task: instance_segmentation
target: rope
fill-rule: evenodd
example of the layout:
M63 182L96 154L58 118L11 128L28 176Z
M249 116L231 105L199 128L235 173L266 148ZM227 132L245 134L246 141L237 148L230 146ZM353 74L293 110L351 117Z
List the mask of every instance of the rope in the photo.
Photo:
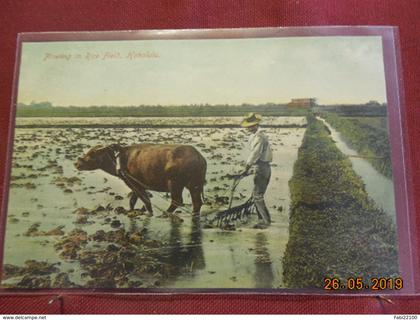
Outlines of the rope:
M157 209L162 212L166 212L167 211L163 209L156 205L157 204L151 203L153 202L149 200L151 206ZM133 192L136 192L134 188L130 187L130 185L132 185L129 181L128 179L127 181L123 179L122 180L127 183L131 190L132 188ZM137 196L141 199L141 198L138 194Z
M252 196L243 204L232 208L232 204L234 192L240 181L249 174L244 174L234 176L234 178L230 192L230 199L228 208L223 211L219 210L220 206L216 208L216 209L206 213L206 217L212 213L218 212L218 214L212 219L208 221L206 218L206 222L212 224L216 221L216 225L220 228L232 221L241 220L250 215L254 212L255 206ZM119 165L116 158L111 157L110 153L107 154L116 169L116 173L120 173L120 177L135 193L137 188L133 187L132 181L134 181L146 190L151 190L150 186L147 185L123 170L118 170ZM189 214L190 212L183 208L183 205L174 200L171 202L178 206L179 209ZM163 212L167 211L154 204L148 199L151 206ZM137 194L138 197L143 200L141 196ZM157 195L163 199L163 197L159 194ZM107 147L112 151L112 148Z
M233 199L233 195L234 191L239 183L243 176L238 179L235 179L231 191L230 189L231 195L229 204L229 208L230 210L231 206ZM135 181L142 186L145 190L150 190L151 188L137 179L131 175L125 172L123 172L129 176L129 178ZM174 200L172 200L173 203L179 207L177 209L183 210L185 214L186 213L190 214L191 212L181 206L185 205ZM206 216L216 212L219 212L222 205L220 205L214 209L210 211L206 212ZM158 193L156 194L162 199L166 201L166 199ZM152 206L158 207L156 206L150 201ZM165 212L167 210L163 210L160 208L158 209ZM217 201L213 199L214 202L218 202ZM226 191L224 194L228 193Z
M130 178L125 180L121 179L126 182L133 191L136 188L130 187L131 183L130 184L129 179L133 180L146 190L151 190L152 188L123 170L120 170L120 173L127 175ZM230 196L229 208L230 210L233 199L233 195L234 191L239 183L239 181L246 175L239 175L234 178L234 181L232 187L230 191L231 195ZM175 200L171 199L171 202L177 205L177 209L179 209L185 213L191 214L191 212L184 208L184 204L180 203ZM206 216L216 212L219 212L219 210L222 206L220 205L213 210L206 212ZM115 167L117 167L117 162L115 158L111 157L110 153L107 153L107 155ZM152 206L163 212L167 212L150 201L149 201ZM168 201L164 197L157 193L158 197L159 197L163 200ZM113 151L110 146L106 147L112 151ZM206 195L206 197L212 198L211 196ZM213 197L213 202L217 202ZM138 195L137 195L140 199L142 198ZM223 193L226 194L227 192Z
M120 174L122 175L126 174L132 180L133 180L142 186L145 190L149 190L150 188L140 181L122 170L120 170ZM141 200L141 196L137 194L136 189L130 181L128 178L124 179L120 177L137 195ZM151 206L157 209L162 212L166 212L167 210L162 209L151 201L149 200ZM108 152L107 155L116 168L117 164L116 159L112 158L110 154ZM184 210L187 210L181 207L177 204L180 209L187 213L191 213ZM113 151L109 146L107 148ZM159 195L162 199L164 199L163 197Z

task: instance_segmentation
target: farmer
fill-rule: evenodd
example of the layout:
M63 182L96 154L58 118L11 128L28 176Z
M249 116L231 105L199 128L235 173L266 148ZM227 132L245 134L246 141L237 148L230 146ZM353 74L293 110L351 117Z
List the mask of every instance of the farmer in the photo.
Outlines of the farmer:
M261 115L254 113L250 113L245 117L241 123L241 126L245 128L250 134L249 140L248 144L250 151L243 174L246 175L253 166L255 168L254 183L254 187L252 195L258 214L260 222L253 227L262 229L266 228L270 225L271 221L270 215L264 200L264 196L270 179L271 173L270 163L272 160L272 153L267 135L266 136L259 126L262 119Z

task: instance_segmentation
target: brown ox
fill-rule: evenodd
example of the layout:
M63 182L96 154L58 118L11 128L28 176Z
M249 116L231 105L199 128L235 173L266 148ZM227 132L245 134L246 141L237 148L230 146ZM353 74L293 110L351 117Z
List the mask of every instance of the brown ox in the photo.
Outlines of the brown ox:
M75 165L78 170L90 170L101 169L112 175L121 177L133 192L130 198L130 209L134 209L138 196L144 203L146 208L151 215L153 211L150 199L146 190L165 192L170 192L172 201L167 211L171 213L182 204L182 193L184 188L188 189L191 195L193 207L193 213L199 213L202 205L202 198L206 172L206 160L194 147L185 145L143 144L124 147L118 145L98 146L92 148L83 156L78 159ZM117 161L120 165L120 173L117 169Z

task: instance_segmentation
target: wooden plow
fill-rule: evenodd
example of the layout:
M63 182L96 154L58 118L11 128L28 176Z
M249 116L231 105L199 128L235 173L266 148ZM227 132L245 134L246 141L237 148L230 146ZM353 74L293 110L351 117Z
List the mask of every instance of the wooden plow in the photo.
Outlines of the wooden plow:
M235 207L231 207L216 214L216 215L210 222L218 227L222 227L231 223L238 221L242 221L246 220L249 216L255 212L255 206L252 197L244 203Z
M220 228L223 228L228 225L237 221L246 221L248 217L252 214L256 212L254 202L252 196L243 204L232 207L232 203L235 190L239 183L245 176L249 175L249 173L243 173L235 176L234 178L230 193L229 205L227 209L220 211L216 214L214 218L208 221L211 225L215 225Z

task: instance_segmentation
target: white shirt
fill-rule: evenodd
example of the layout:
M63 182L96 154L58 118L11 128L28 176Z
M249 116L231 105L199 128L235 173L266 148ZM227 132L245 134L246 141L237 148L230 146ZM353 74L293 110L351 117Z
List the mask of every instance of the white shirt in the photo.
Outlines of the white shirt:
M247 166L251 166L255 164L259 160L265 162L272 162L272 150L271 150L268 138L259 127L256 132L250 136L248 143L249 148L251 152L247 160Z

